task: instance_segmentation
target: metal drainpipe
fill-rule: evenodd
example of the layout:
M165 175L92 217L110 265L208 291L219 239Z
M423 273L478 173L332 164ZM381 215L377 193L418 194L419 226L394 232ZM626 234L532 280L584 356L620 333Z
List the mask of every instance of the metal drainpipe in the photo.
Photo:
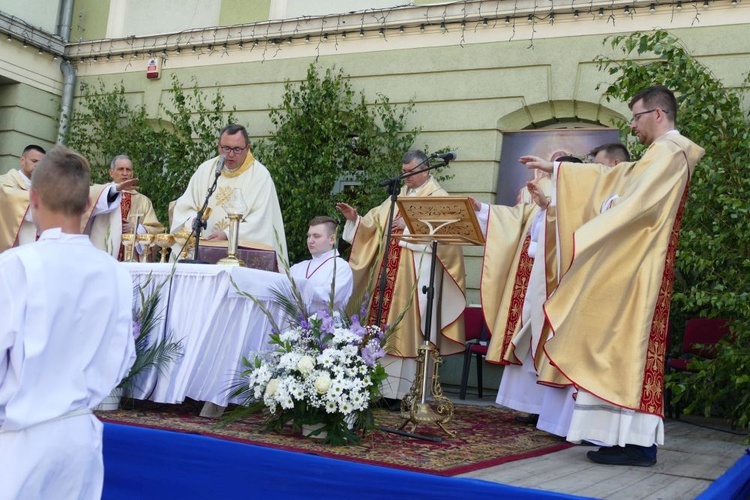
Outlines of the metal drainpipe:
M62 144L67 133L70 118L72 111L72 106L75 89L76 76L74 67L65 57L61 58L60 69L63 75L63 86L61 100L61 108L59 118L59 123L57 143ZM74 4L74 0L63 0L60 9L60 21L58 25L57 33L65 44L69 42Z

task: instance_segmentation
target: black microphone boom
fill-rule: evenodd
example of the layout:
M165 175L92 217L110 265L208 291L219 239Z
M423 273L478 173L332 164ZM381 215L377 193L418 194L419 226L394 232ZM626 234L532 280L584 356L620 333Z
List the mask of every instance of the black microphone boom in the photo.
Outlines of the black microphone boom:
M442 153L435 153L431 155L431 158L439 158L443 160L443 161L447 163L451 161L453 161L457 159L457 152L455 151L450 151L452 152Z

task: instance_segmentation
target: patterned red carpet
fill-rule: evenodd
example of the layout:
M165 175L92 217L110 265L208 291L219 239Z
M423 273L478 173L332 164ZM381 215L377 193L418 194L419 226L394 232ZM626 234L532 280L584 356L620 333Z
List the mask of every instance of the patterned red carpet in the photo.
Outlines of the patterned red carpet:
M446 476L452 476L516 460L543 455L572 446L560 438L538 430L532 426L517 424L513 418L519 414L497 407L464 405L455 407L454 418L446 424L447 428L457 433L456 437L450 437L437 426L421 425L414 431L424 435L439 437L443 440L437 443L378 430L365 437L359 446L332 447L294 433L291 428L283 433L263 432L262 416L256 415L223 427L218 427L215 421L199 417L200 405L187 403L182 405L158 405L141 402L124 402L122 409L109 412L96 412L103 421L197 434L252 444L352 461ZM374 413L377 425L388 428L398 428L403 421L397 412L379 409Z

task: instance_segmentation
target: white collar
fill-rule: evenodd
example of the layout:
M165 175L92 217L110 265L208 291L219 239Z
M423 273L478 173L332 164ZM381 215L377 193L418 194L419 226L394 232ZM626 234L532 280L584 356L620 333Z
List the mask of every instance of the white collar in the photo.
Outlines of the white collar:
M311 255L312 259L310 259L314 262L318 262L326 260L339 255L336 249L332 249L330 250L322 253L316 256L315 255Z
M18 172L19 174L23 180L26 185L29 190L31 186L31 181L23 172L19 167Z
M62 240L62 241L79 239L82 238L88 238L88 236L80 234L75 234L67 233L63 232L59 226L54 228L50 228L41 233L38 239L39 241L46 240Z

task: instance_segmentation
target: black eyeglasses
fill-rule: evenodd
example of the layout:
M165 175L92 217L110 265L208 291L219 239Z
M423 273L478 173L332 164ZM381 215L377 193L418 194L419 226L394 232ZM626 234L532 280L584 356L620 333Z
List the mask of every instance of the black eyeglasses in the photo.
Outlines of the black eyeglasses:
M244 150L248 147L247 146L243 147L238 147L220 146L220 150L224 153L229 154L231 151L235 154L239 154Z
M638 121L641 116L647 114L657 111L660 108L655 108L646 111L635 113L633 115L631 119L631 122L636 121Z

